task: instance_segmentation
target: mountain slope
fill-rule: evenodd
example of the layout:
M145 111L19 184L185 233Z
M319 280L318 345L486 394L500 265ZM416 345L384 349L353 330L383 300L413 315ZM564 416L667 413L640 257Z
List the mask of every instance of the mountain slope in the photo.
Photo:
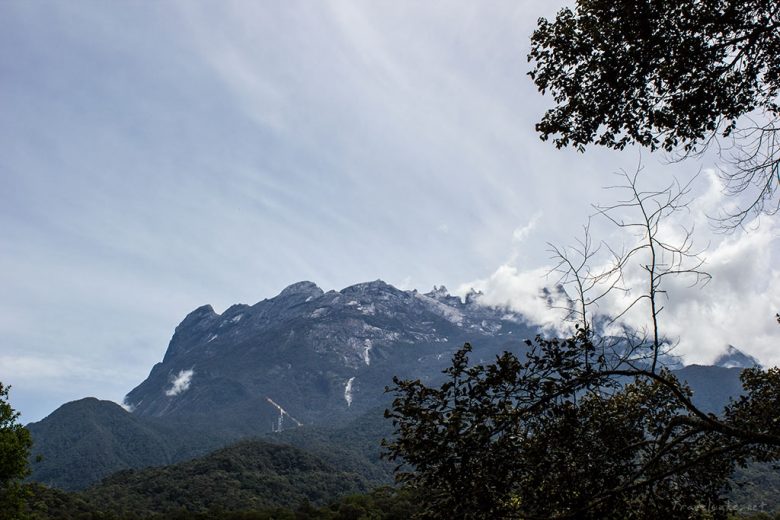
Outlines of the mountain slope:
M203 512L211 509L230 510L244 510L283 506L296 506L306 499L317 505L347 494L365 492L368 486L363 478L353 473L342 472L318 458L294 447L254 440L244 441L201 458L165 467L121 471L82 493L88 502L115 513L143 515L181 509L192 512Z
M148 378L128 394L125 402L140 417L180 417L204 427L219 424L222 429L248 435L291 427L297 424L340 424L384 403L384 390L394 375L431 379L449 362L451 352L468 340L482 349L476 353L491 356L502 349L525 349L522 340L537 333L518 316L505 310L480 306L472 298L464 302L440 289L428 294L399 290L379 280L325 293L310 281L289 286L276 297L251 306L235 304L219 316L210 306L200 307L187 316L176 329L162 362L154 366Z
M74 489L95 481L119 469L166 463L171 462L171 450L161 435L114 403L87 398L66 404L42 421L28 425L34 440L32 455L43 457L41 461L33 464L35 481L65 489Z
M63 490L78 490L83 489L121 470L161 466L188 460L233 443L238 439L195 429L186 423L132 415L115 403L87 398L64 405L41 422L28 425L34 440L31 456L32 475L31 480ZM379 441L392 433L391 426L382 416L383 409L375 409L345 425L337 427L321 427L307 426L278 433L265 432L265 440L270 443L292 445L321 459L339 471L359 474L373 485L392 483L391 465L379 458Z
M89 398L65 404L42 421L26 425L33 437L32 458L32 480L65 490L80 489L122 469L168 464L207 452L224 444L224 440L205 432L196 431L172 422L165 424L134 416L115 403Z
M724 407L731 398L735 399L743 393L740 377L742 368L732 367L690 365L672 372L682 381L685 381L693 391L693 403L706 412L718 414L722 412Z

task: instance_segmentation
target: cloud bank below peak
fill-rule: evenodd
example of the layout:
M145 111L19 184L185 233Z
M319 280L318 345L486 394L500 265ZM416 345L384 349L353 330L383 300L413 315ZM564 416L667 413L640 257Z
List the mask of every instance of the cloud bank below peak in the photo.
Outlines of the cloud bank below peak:
M674 351L688 363L711 364L730 344L757 358L766 366L780 365L780 329L774 315L780 311L780 229L774 220L768 219L752 229L740 229L728 234L718 233L706 215L713 215L731 201L725 199L720 181L714 172L708 170L697 184L694 198L689 205L690 211L675 215L664 225L664 233L672 240L681 238L680 229L694 226L696 243L708 244L701 255L705 261L702 267L711 277L707 284L691 286L691 278L667 278L658 302L664 307L659 317L662 335L677 343ZM548 304L546 291L558 282L557 275L551 274L555 263L528 268L517 266L517 251L513 248L509 260L486 277L462 284L458 292L465 293L471 288L484 292L481 302L491 305L505 305L524 314L529 321L557 330L563 330L565 312ZM598 303L595 313L607 316L616 316L626 309L648 283L643 258L624 270L625 283L630 292L614 291ZM621 319L621 323L639 330L649 330L649 307L641 302ZM592 233L610 232L608 228L595 226ZM633 237L621 236L630 245Z

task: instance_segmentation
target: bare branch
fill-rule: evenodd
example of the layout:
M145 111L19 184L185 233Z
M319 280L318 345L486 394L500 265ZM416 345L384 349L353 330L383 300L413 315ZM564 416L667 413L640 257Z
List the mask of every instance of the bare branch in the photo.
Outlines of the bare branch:
M577 246L566 248L550 246L550 251L558 262L553 269L559 276L559 283L572 292L569 315L590 331L600 302L614 293L629 294L632 288L628 287L625 274L627 267L641 258L646 278L645 287L640 294L625 304L622 310L606 318L605 324L612 327L640 303L647 302L650 309L649 343L631 345L631 350L636 353L646 346L651 349L649 360L652 372L656 372L665 341L661 333L658 318L663 309L658 298L667 295L662 283L670 276L690 278L690 286L705 285L711 277L703 269L702 250L695 250L693 244L693 226L677 226L675 237L666 236L662 224L675 214L689 212L688 204L692 185L696 176L683 185L676 180L662 189L654 190L643 189L639 182L642 169L641 163L634 172L619 171L620 182L606 189L625 193L617 202L607 205L594 205L595 215L604 218L618 228L630 231L637 242L628 247L624 244L617 248L601 241L596 247L590 233L590 220L584 228L584 237L577 240ZM595 271L590 266L603 248L610 256L606 264Z

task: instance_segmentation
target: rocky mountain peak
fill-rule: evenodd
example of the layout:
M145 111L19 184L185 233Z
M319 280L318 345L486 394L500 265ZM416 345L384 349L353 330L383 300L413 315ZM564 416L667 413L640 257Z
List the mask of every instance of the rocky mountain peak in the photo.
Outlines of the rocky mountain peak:
M434 285L433 290L423 295L445 304L446 305L456 307L460 307L462 303L460 297L451 295L447 290L446 286L442 285L438 287Z
M286 298L292 296L297 296L301 295L315 298L323 295L324 291L314 283L310 281L302 281L290 285L283 290L276 298Z
M482 291L477 291L473 288L468 291L465 297L465 305L475 305L479 303L479 300L483 295Z
M438 286L434 285L432 291L424 295L438 300L446 298L450 296L450 295L445 285Z
M340 291L342 294L359 293L378 293L390 291L393 292L399 290L380 279L378 279L373 281L360 283L349 286Z
M713 365L726 368L743 368L762 367L758 360L754 357L744 353L732 345L728 345L727 349L714 361Z
M176 328L165 355L165 359L181 354L187 350L193 338L202 335L211 328L220 316L216 313L211 305L203 305L188 314Z
M207 304L197 308L188 314L181 323L179 327L185 326L189 327L207 319L218 316L211 305Z
M350 300L355 300L363 302L369 302L387 304L393 305L397 304L401 305L411 297L406 291L402 291L391 285L381 280L374 281L356 284L345 288L340 291L340 294Z

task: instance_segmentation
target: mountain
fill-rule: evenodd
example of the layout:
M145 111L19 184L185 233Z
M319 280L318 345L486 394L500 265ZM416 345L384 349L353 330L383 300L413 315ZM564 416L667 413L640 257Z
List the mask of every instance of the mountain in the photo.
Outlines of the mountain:
M77 488L98 480L119 469L171 462L170 452L164 438L156 431L126 412L117 404L92 398L88 398L66 404L40 422L27 425L34 439L34 449L36 456L41 456L42 460L34 464L36 481L65 489ZM73 460L78 460L78 464L73 464Z
M224 440L205 432L171 422L154 421L132 415L115 403L91 398L65 404L43 420L27 426L34 440L32 466L34 480L47 485L67 490L82 488L122 469L168 464L202 454L224 444Z
M236 442L237 438L217 435L212 432L195 429L189 424L135 416L113 402L87 398L65 404L41 422L28 425L34 440L31 460L32 480L59 489L71 491L84 489L119 471L168 465L201 456ZM302 427L280 432L266 432L264 440L273 445L292 445L321 459L331 466L343 472L359 474L372 486L392 483L392 464L379 459L379 440L392 434L392 427L383 417L383 409L375 409L340 427Z
M275 297L250 305L234 305L220 315L208 304L191 312L177 327L161 362L155 365L146 379L126 395L125 405L131 413L115 404L87 399L65 405L41 422L29 425L34 441L32 456L43 454L43 462L34 463L32 479L65 489L83 488L118 470L169 464L190 459L244 438L263 436L303 448L344 471L357 472L373 483L388 482L391 467L379 460L378 440L392 433L391 425L381 417L391 398L384 392L394 376L435 383L455 351L467 341L473 345L472 362L489 362L506 349L521 355L527 348L523 340L534 337L540 330L520 315L503 308L480 305L478 293L471 293L463 300L439 286L430 292L404 291L378 280L327 293L309 281L292 284ZM716 414L729 399L739 393L739 368L711 367L687 367L675 372L694 389L694 402ZM734 348L723 363L734 363L741 358Z
M762 367L758 360L754 357L744 353L732 345L728 345L726 351L719 355L713 363L714 366L729 368L743 368Z
M693 391L693 403L705 412L720 413L725 405L732 399L739 397L743 392L740 375L744 368L762 367L756 358L746 354L730 344L725 351L715 360L712 366L690 365L677 369L673 371L678 378L687 382Z
M703 411L716 414L721 413L725 405L733 398L740 396L743 391L740 379L741 368L729 368L714 366L691 365L672 371L677 378L687 383L693 391L693 403Z
M524 349L523 339L536 335L536 330L515 313L479 305L475 293L463 301L440 287L427 294L399 290L379 280L325 293L310 281L289 286L277 296L252 305L234 305L220 315L207 305L190 313L176 329L161 363L154 366L148 378L127 395L126 406L132 414L114 404L88 399L66 404L44 420L29 425L34 441L32 456L43 455L42 462L33 462L33 480L66 489L80 489L118 470L168 464L185 460L244 438L285 432L292 443L323 453L336 453L376 481L387 481L387 466L378 462L378 434L359 435L362 416L370 414L370 429L377 430L389 399L384 391L394 375L432 380L440 376L454 351L468 340L475 344L474 359L487 361L503 349ZM367 454L337 446L332 440L351 436L371 439ZM293 434L302 424L308 428Z
M537 333L520 316L502 309L480 306L473 295L464 302L440 287L427 294L399 290L380 280L325 293L311 281L290 285L277 296L252 305L235 305L218 315L208 304L190 313L176 329L161 363L154 366L148 378L126 396L125 404L139 417L185 418L191 425L218 426L224 433L237 432L246 436L308 424L340 424L386 402L384 391L394 375L428 380L437 376L449 362L452 352L468 340L478 347L477 355L491 356L503 349L525 349L522 340Z

